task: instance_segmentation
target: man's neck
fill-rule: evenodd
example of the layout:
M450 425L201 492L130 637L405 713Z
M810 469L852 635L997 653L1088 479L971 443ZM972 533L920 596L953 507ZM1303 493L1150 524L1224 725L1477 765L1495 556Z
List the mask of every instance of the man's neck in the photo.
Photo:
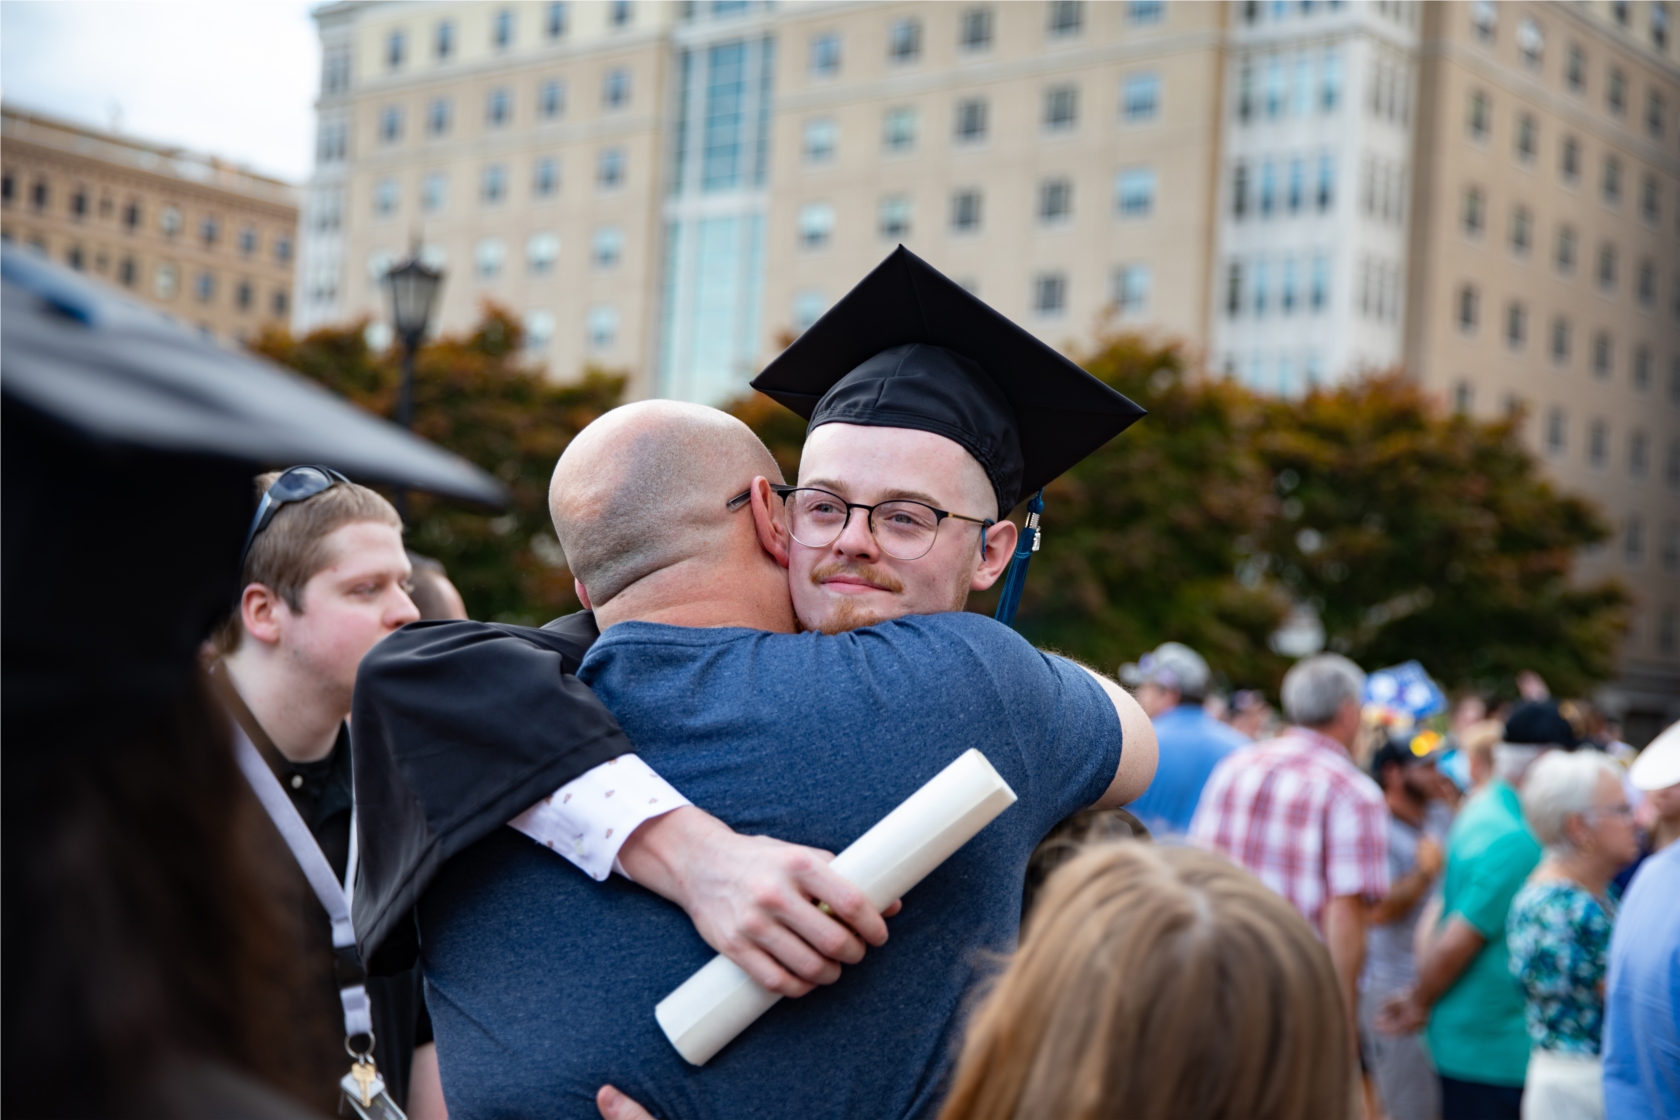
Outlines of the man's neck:
M332 752L349 707L333 702L333 689L323 688L319 681L304 679L277 652L247 637L237 651L223 660L231 682L248 709L279 752L292 763L316 762Z
M685 561L644 578L595 608L597 624L603 632L618 622L640 621L687 627L737 627L783 633L795 633L796 625L786 582L786 573L760 554L759 561L745 568Z

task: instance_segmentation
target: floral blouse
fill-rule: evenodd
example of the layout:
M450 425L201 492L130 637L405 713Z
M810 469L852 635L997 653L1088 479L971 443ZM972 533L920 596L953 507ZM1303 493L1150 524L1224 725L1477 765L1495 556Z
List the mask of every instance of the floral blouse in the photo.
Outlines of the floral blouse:
M1565 879L1526 884L1513 900L1506 925L1510 972L1526 998L1526 1028L1535 1048L1594 1056L1600 1053L1604 1014L1604 984L1607 971L1614 909L1578 885Z

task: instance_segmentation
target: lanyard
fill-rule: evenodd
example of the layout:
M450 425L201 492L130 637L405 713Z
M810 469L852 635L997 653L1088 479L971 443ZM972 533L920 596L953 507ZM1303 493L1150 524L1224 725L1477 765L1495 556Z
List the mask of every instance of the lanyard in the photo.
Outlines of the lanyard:
M338 881L314 837L269 766L236 719L233 728L237 761L257 796L286 843L332 922L332 944L339 962L340 993L347 1038L372 1034L370 1006L355 942L350 905L358 859L357 830L354 807L350 829L350 845L344 883ZM354 968L344 968L347 958Z

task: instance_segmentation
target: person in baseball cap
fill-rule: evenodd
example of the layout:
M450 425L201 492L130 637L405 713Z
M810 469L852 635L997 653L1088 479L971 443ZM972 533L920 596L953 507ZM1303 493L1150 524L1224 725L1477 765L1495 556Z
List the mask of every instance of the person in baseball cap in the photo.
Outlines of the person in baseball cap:
M1242 734L1208 714L1203 707L1211 676L1207 662L1191 648L1179 642L1167 642L1135 662L1121 666L1121 681L1132 687L1140 704L1154 721L1159 747L1157 771L1147 792L1126 807L1155 834L1180 835L1187 832L1202 791L1216 764L1232 751L1248 743Z

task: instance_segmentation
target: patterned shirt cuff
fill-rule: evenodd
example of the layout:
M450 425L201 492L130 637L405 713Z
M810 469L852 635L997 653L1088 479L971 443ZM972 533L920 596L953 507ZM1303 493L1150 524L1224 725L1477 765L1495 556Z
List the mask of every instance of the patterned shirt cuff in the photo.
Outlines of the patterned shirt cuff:
M561 855L598 882L605 880L614 869L625 874L616 861L619 850L628 838L643 822L691 803L633 753L605 762L570 782L508 823L514 828Z

